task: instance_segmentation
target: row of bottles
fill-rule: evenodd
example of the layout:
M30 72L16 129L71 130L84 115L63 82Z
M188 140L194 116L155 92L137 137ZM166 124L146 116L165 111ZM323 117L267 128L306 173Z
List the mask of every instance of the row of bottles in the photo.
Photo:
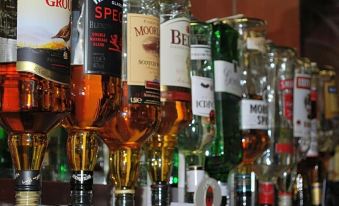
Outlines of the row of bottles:
M293 49L268 43L266 35L266 22L260 19L237 16L202 22L191 16L188 0L113 0L91 1L87 0L28 2L24 0L4 1L0 8L1 35L0 72L0 122L8 134L8 143L15 169L16 205L38 205L40 200L40 171L48 141L47 133L58 124L67 130L67 141L62 142L63 129L53 138L67 153L69 168L60 165L63 171L70 170L71 205L92 205L92 186L98 172L94 172L99 161L103 161L104 177L110 169L109 177L114 185L115 205L133 205L142 150L150 181L152 205L169 205L171 200L169 183L176 147L184 156L184 173L179 179L178 185L184 185L186 202L204 205L273 205L275 187L279 197L279 205L308 205L310 201L319 203L325 171L319 160L316 141L319 140L320 152L325 153L334 149L338 111L334 69L317 69L317 65L305 58L299 58ZM99 142L104 142L110 153L102 160L97 160L98 151L105 149ZM61 148L54 148L58 154Z

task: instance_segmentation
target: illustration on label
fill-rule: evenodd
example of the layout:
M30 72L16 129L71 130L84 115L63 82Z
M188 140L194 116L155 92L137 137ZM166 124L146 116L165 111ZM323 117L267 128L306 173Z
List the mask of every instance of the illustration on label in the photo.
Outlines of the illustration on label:
M81 6L81 12L84 6L84 15L80 15L80 17L88 17L83 20L84 24L84 29L82 32L80 27L79 30L79 36L81 36L83 31L84 38L84 46L85 50L84 59L84 64L86 73L107 74L118 77L121 77L121 66L122 36L122 0L101 0L99 1L85 1ZM78 38L78 44L82 44L82 39Z
M205 117L209 117L211 113L214 109L214 92L213 79L211 78L197 76L193 76L191 77L192 85L192 109L193 115L203 116Z
M295 85L293 101L293 112L294 136L297 137L305 137L305 138L309 137L310 131L311 103L310 94L311 82L310 75L304 74L296 74L294 83Z
M17 27L17 70L20 71L30 72L50 80L66 84L69 82L69 70L70 54L69 50L70 44L70 27L71 1L53 1L49 0L45 1L35 0L28 1L24 0L18 0Z

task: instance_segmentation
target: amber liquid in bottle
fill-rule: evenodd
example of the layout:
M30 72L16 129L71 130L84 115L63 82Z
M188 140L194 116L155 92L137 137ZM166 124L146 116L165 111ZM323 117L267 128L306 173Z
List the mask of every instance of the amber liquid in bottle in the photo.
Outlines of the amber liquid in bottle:
M100 134L104 141L110 149L110 166L111 176L115 186L115 205L120 206L129 206L134 205L134 198L135 188L138 177L138 171L141 153L141 147L143 142L153 134L159 122L159 107L160 99L159 76L159 14L157 1L127 0L123 3L122 50L122 79L121 102L118 107L116 112L109 121L106 122Z
M31 73L23 72L16 72L16 63L6 63L0 65L0 119L2 125L9 132L8 142L13 162L16 169L17 177L16 189L17 205L38 204L39 199L40 181L40 170L47 144L47 132L51 129L63 119L67 113L69 106L66 99L68 86L50 81ZM31 184L21 184L25 177L35 177Z

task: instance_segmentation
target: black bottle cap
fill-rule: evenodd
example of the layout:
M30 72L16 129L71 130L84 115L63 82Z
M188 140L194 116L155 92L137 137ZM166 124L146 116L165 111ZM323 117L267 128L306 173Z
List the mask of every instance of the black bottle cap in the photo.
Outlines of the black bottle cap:
M18 191L40 191L41 187L40 176L40 171L38 170L23 170L19 171L16 171L15 178L16 185L15 186L15 190Z
M70 182L71 188L71 190L92 190L93 180L93 171L73 171Z

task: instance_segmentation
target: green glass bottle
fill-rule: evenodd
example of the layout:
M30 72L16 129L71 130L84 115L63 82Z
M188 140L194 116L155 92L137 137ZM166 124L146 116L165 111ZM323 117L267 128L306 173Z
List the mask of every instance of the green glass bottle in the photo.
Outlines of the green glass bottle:
M215 138L210 148L206 153L205 168L210 177L216 179L221 187L222 195L224 196L223 201L226 201L227 191L226 184L229 171L242 160L242 150L240 133L239 128L239 103L241 98L240 75L240 71L238 66L238 32L231 27L227 21L213 23L211 42L212 54L212 68L214 72L214 84L215 88L214 99L215 99L216 133Z

